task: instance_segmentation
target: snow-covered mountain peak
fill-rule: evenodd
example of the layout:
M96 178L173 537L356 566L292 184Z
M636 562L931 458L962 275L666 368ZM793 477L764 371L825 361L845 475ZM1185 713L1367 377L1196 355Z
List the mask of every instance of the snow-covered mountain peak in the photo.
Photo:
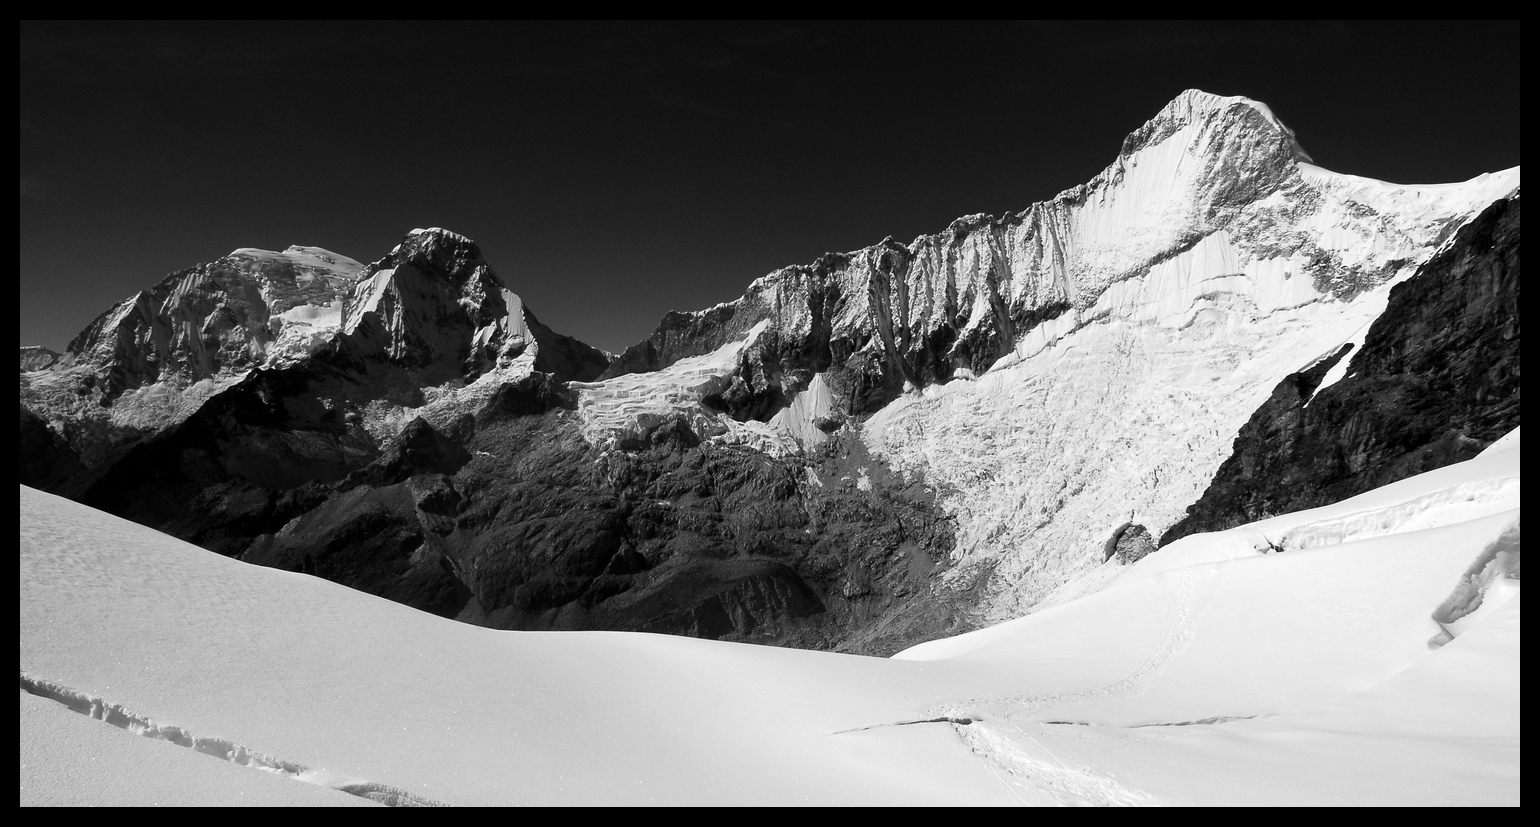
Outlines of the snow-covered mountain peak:
M287 264L301 270L313 270L351 279L356 278L365 265L353 259L319 247L292 245L281 252L252 248L238 248L224 258L228 260L248 263L254 271L272 268L276 265Z
M467 237L447 229L436 227L430 228L417 228L408 233L408 236L436 236L446 238L457 242L475 244Z
M537 370L563 379L593 379L608 364L603 354L540 323L518 295L506 287L473 240L448 230L434 228L409 232L389 254L365 268L345 303L336 349L366 363L405 369L416 389L436 400L423 406L391 404L365 416L366 425L377 438L387 438L416 415L438 425L485 402L502 382L513 381Z
M344 300L364 267L357 260L320 248L294 245L281 252L242 247L223 257L169 275L153 287L137 292L99 316L71 342L64 357L45 363L34 358L33 372L22 375L21 403L49 422L73 422L73 444L88 464L111 446L156 431L196 410L206 399L246 377L253 369L285 367L311 356L332 337L340 324Z
M1281 121L1266 104L1241 96L1219 96L1191 88L1180 94L1145 124L1126 138L1121 155L1127 155L1144 147L1161 142L1187 128L1216 128L1220 130L1249 130L1265 135L1275 135L1283 139L1283 144L1296 160L1311 161L1310 157L1299 144L1294 132Z
M968 215L906 245L891 241L777 270L751 284L741 299L697 313L670 313L652 336L615 359L605 378L660 369L746 339L759 323L771 322L720 382L734 390L719 400L736 418L764 418L805 447L838 420L818 411L871 416L859 428L866 447L899 471L935 485L960 528L954 560L994 568L1001 616L1025 611L1092 566L1107 535L1135 509L1147 528L1171 525L1225 459L1236 431L1281 377L1339 349L1384 310L1389 285L1409 276L1476 214L1520 185L1517 168L1446 186L1399 186L1329 172L1311 164L1291 131L1263 103L1188 90L1130 136L1109 166L1089 181L1013 215ZM657 399L628 398L627 413L657 409L668 402L666 382L657 384ZM627 432L645 432L651 422L638 414Z
M446 278L461 282L471 279L490 279L500 289L503 285L501 279L493 272L485 260L476 242L460 234L439 228L419 229L409 232L388 255L365 268L364 279L382 271L409 262L427 274L440 278Z
M45 369L58 361L63 355L43 346L20 346L20 370L24 372Z
M172 275L112 307L75 338L63 359L23 351L22 404L48 422L74 422L74 447L89 465L114 446L181 422L208 399L248 377L255 369L283 369L302 365L324 350L354 367L383 366L386 384L410 398L422 388L437 388L459 410L458 388L474 382L478 399L494 390L498 382L534 369L568 378L593 379L608 362L600 352L542 325L488 265L474 240L436 227L409 233L387 256L369 265L320 247L293 245L281 252L247 247ZM376 419L410 421L414 405L394 406ZM375 429L387 439L396 425Z
M509 291L484 259L478 246L470 239L447 230L416 230L408 234L388 255L365 268L348 299L341 328L364 353L383 353L391 360L419 366L451 362L476 372L487 358L496 360L503 347L523 347L522 336L509 337L515 327L523 328L523 318L509 322L510 311L522 315L522 302L508 300Z
M856 413L873 411L904 389L987 372L1029 356L1087 324L1116 319L1181 329L1214 316L1213 304L1244 306L1264 315L1318 301L1351 297L1415 267L1464 220L1517 185L1517 171L1445 188L1374 186L1312 166L1290 130L1263 103L1189 89L1128 137L1113 163L1091 180L1013 215L962 215L941 232L904 244L889 239L860 251L824 254L810 264L781 268L751 283L742 298L701 311L666 315L655 334L617 357L606 375L657 370L679 359L705 355L742 338L761 320L772 320L764 373L768 394L791 398L828 366L855 371L834 404Z
M338 326L343 299L365 267L356 260L321 248L293 246L281 252L254 248L238 248L222 258L175 273L148 290L141 290L100 316L71 342L62 367L80 366L97 374L105 405L125 391L170 379L181 385L242 373L256 366L270 367L309 355Z

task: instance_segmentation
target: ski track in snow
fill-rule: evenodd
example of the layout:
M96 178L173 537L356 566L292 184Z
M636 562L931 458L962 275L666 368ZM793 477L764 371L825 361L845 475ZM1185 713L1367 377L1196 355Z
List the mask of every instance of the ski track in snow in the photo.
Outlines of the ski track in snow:
M21 672L20 689L31 695L56 702L71 710L135 734L185 747L208 756L304 782L321 785L320 781L306 777L310 770L303 765L271 757L227 740L207 737L196 737L181 727L157 723L152 719L127 710L123 707ZM414 807L449 806L389 785L370 782L354 782L335 785L333 789L389 806Z
M1010 779L1020 778L1047 795L1062 806L1148 806L1151 802L1148 794L1122 785L1110 776L1088 767L1065 765L1036 739L1017 728L1016 732L1033 742L1039 754L1034 754L1002 730L984 726L973 726L959 733L968 747L991 764L994 769L1004 771ZM1024 800L1013 792L1013 799Z
M1155 676L1186 647L1192 637L1194 621L1217 590L1218 573L1211 567L1193 567L1173 572L1168 583L1173 593L1166 621L1149 657L1129 675L1113 682L1047 693L977 698L946 706L939 718L949 720L967 747L997 769L1040 790L1062 806L1146 806L1154 803L1147 793L1121 784L1108 774L1083 765L1067 765L1013 718L1030 715L1063 703L1094 698L1117 698L1141 694ZM1043 727L1077 722L1035 720L1026 725L1037 727L1046 741L1053 735ZM1220 723L1219 718L1170 725Z

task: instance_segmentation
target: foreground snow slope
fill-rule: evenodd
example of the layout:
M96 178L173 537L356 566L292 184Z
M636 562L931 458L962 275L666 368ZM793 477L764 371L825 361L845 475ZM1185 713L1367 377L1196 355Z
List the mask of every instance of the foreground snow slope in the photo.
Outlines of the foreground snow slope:
M1517 804L1519 800L1518 580L1505 581L1503 603L1442 647L1429 648L1440 628L1430 616L1486 547L1507 528L1516 542L1517 437L1477 458L1326 508L1178 542L1146 559L1105 591L990 629L917 647L888 660L639 634L498 632L454 623L302 575L240 564L51 495L20 489L21 803L357 803L359 799L221 763L198 750L386 801L461 804L1233 804ZM183 751L68 713L58 699L125 727L196 747ZM1272 555L1256 551L1284 534L1341 539ZM1357 529L1307 533L1322 524Z

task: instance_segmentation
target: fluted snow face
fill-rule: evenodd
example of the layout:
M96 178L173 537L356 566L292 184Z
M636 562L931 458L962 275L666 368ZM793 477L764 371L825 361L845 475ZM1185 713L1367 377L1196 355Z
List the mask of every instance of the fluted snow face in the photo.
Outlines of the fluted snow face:
M1073 310L1017 335L1015 347L975 382L955 382L902 397L867 421L862 434L876 454L941 490L943 506L958 516L957 573L980 567L993 571L993 595L983 607L989 620L1005 619L1093 591L1116 575L1117 567L1104 565L1099 550L1116 527L1132 518L1160 535L1199 497L1228 453L1239 428L1283 376L1306 367L1347 342L1356 342L1385 308L1391 284L1415 271L1457 228L1487 205L1519 188L1517 168L1454 185L1403 186L1340 175L1288 158L1273 190L1250 202L1209 204L1194 221L1199 239L1137 266L1126 265L1133 251L1158 234L1092 251L1087 239L1112 237L1101 227L1116 226L1118 194L1084 201L1106 209L1086 216L1070 213L1063 256Z
M1334 174L1310 164L1292 133L1259 102L1188 91L1128 138L1117 160L1091 181L1012 216L963 216L945 231L902 245L891 242L777 271L755 282L735 305L729 328L737 336L765 318L780 335L806 337L821 320L832 322L832 335L862 344L879 356L911 357L926 335L945 327L958 331L952 366L983 372L1045 317L1070 316L1036 337L1049 338L1111 314L1181 326L1196 297L1217 292L1234 293L1266 310L1358 294L1420 262L1471 213L1516 186L1517 170L1461 185L1438 187L1399 186Z

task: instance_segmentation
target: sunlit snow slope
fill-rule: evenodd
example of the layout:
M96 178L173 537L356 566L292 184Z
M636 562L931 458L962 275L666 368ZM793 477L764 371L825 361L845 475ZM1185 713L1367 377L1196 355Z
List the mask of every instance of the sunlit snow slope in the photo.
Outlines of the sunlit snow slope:
M1003 625L915 648L889 660L640 634L500 632L457 624L303 575L241 564L34 489L20 489L21 804L321 804L372 800L402 804L1519 804L1518 434L1473 459L1320 509L1181 540L1134 566L1104 591ZM1474 582L1486 608L1450 635L1432 617L1459 588L1468 607Z

